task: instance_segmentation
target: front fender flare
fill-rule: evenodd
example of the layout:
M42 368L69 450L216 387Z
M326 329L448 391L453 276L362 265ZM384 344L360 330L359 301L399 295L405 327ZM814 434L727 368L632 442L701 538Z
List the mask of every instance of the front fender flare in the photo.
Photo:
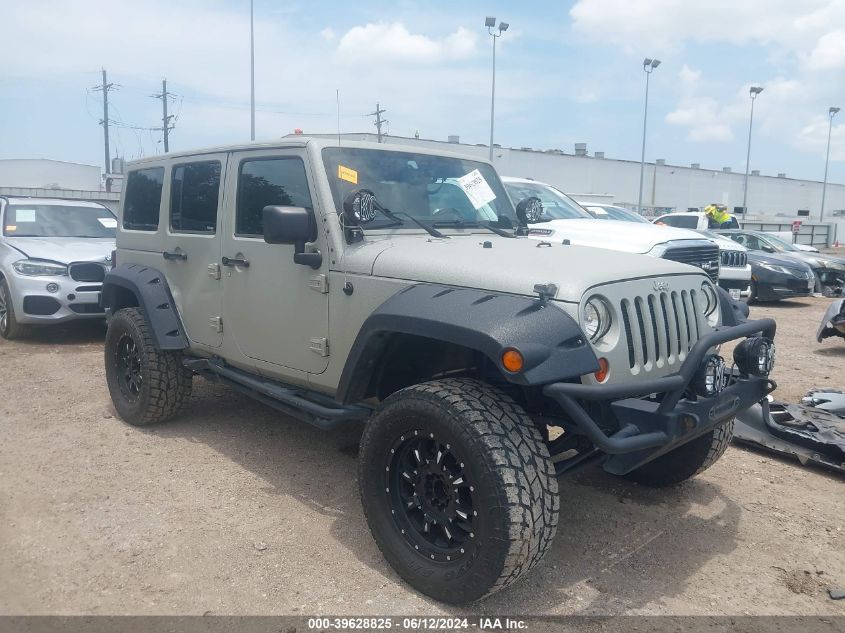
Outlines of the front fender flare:
M534 298L487 291L430 284L417 284L402 290L385 301L364 322L350 351L339 382L336 400L345 403L354 402L363 397L371 376L383 354L392 334L409 334L458 345L483 353L510 382L525 386L540 385L572 379L599 370L596 356L575 320L553 303ZM516 374L505 371L501 363L501 355L508 348L517 348L526 360L524 370Z
M179 350L188 348L189 344L176 309L172 295L164 274L156 269L138 264L121 264L107 273L103 282L100 304L109 315L125 307L136 306L142 310L152 331L153 338L158 348L164 350Z

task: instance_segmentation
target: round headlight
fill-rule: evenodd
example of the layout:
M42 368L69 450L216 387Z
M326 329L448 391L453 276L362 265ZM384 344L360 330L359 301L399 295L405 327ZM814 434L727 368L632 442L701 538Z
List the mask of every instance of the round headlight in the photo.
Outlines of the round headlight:
M595 342L606 334L610 328L611 324L611 315L610 310L606 302L599 297L591 297L587 302L584 309L582 319L582 325L585 333L591 341Z
M770 339L758 336L745 339L734 348L734 361L743 375L754 375L764 377L768 376L773 369L775 361L775 345Z
M715 311L718 306L718 298L714 288L709 282L703 282L701 288L702 295L701 308L704 316L709 316Z

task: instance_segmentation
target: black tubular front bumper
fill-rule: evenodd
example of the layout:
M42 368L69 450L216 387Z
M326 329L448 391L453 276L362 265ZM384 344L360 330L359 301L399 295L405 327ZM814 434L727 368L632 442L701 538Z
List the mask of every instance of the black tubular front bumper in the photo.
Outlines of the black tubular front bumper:
M771 319L760 319L717 329L699 339L689 352L677 373L660 378L627 385L586 385L578 383L553 383L543 387L543 393L556 401L578 429L601 451L610 456L604 464L605 470L615 474L624 474L703 434L764 398L776 387L775 383L766 377L742 377L736 372L731 376L728 386L714 398L698 397L694 400L685 399L684 394L708 351L715 346L734 340L759 334L773 340L777 324ZM581 405L583 401L609 403L618 422L618 430L609 436Z

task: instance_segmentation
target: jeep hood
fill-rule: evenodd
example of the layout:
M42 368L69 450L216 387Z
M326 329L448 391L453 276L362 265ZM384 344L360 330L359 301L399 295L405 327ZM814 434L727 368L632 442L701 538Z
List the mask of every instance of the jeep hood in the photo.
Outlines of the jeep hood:
M594 286L626 279L675 274L704 274L697 268L662 259L581 246L565 246L559 243L547 245L532 239L509 239L490 234L453 235L450 239L427 239L419 235L393 236L388 239L356 245L346 255L344 265L346 271L418 282L436 283L532 296L534 284L555 283L558 287L557 299L577 303L587 289Z
M6 236L6 243L14 248L30 259L44 259L66 264L77 261L83 261L102 260L110 256L111 252L115 247L115 238L109 238L35 237L16 237Z
M702 236L693 231L665 226L613 220L598 220L586 219L562 219L531 225L531 229L546 230L554 230L554 234L549 236L531 236L538 239L560 242L568 238L573 245L596 247L631 253L646 254L656 245L675 240L701 240Z

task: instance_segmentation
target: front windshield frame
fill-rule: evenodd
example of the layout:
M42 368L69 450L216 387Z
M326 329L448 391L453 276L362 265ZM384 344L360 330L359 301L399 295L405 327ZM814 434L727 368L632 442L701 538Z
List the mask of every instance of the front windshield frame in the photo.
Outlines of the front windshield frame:
M66 204L44 204L33 198L32 202L22 203L8 203L5 207L3 215L3 237L99 239L116 239L117 219L113 212L106 207L75 204L71 201ZM83 223L78 223L76 227L68 221L72 218L79 218L80 214L86 214L92 216ZM19 211L32 211L31 217L28 213L27 218L32 217L36 219L22 221Z
M534 182L509 181L504 184L515 204L526 198L533 196L539 198L543 204L543 215L540 221L578 219L584 219L597 220L586 209L560 190L544 183ZM554 206L547 203L550 199Z
M406 230L421 231L420 227L407 219L408 214L437 229L482 229L484 223L509 230L518 225L515 209L498 175L490 164L468 158L392 149L333 146L321 148L321 156L336 212L343 218L343 201L353 190L364 189L373 191L379 204L395 215L393 219L382 213L360 227L368 232L382 230ZM458 182L458 178L472 174L477 170L494 197L477 208ZM456 208L448 212L443 211L454 207L436 206L441 196L450 196Z

